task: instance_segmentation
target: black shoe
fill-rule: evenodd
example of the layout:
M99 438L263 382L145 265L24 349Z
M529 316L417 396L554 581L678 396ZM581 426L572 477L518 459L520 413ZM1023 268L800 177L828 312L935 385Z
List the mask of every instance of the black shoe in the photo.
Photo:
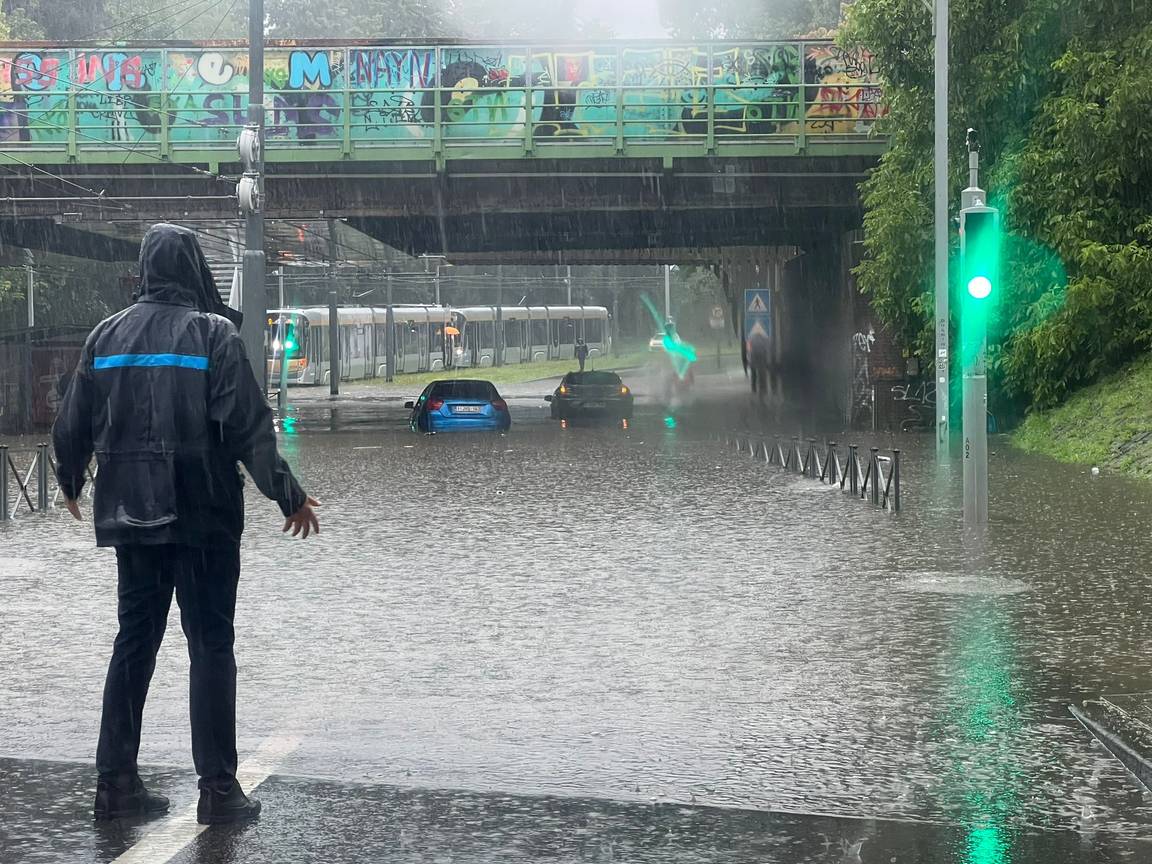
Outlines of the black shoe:
M94 817L98 820L106 820L165 813L169 809L170 803L168 798L148 790L138 777L126 785L119 785L110 781L98 781L94 810Z
M261 810L261 802L245 795L238 781L234 781L226 791L210 788L201 788L197 811L197 822L207 825L229 823L257 818Z

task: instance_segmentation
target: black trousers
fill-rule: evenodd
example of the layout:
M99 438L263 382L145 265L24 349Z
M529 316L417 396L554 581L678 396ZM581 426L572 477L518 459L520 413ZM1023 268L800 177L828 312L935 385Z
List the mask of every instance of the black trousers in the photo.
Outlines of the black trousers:
M129 545L116 547L118 570L118 608L119 628L103 694L103 710L97 754L97 768L101 779L124 784L136 776L143 710L175 590L190 658L190 705L193 759L202 787L229 788L237 768L235 733L236 666L234 656L234 616L239 575L239 548L235 545L206 549L175 545Z

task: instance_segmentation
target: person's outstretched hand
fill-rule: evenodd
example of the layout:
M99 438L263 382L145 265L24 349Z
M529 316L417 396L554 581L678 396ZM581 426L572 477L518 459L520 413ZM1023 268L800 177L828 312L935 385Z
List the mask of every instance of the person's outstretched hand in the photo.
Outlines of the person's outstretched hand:
M293 537L301 535L306 539L310 533L318 534L320 530L317 516L313 508L321 506L320 502L308 495L306 503L299 508L294 514L286 519L282 532L288 532L291 528Z

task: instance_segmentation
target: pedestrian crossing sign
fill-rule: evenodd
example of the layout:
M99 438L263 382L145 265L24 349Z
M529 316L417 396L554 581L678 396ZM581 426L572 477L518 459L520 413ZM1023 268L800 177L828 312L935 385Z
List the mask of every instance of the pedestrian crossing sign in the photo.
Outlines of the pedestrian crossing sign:
M758 288L745 290L744 319L743 331L745 340L750 340L754 337L770 338L772 330L771 322L772 312L770 290Z

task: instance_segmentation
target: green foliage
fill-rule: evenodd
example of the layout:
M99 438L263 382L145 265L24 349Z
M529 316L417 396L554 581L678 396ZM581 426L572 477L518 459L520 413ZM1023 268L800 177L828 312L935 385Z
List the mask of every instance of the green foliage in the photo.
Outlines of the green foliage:
M661 19L677 38L694 38L788 39L819 29L835 28L839 22L841 5L840 0L660 0Z
M611 38L611 31L595 20L580 19L574 12L572 3L546 2L542 10L540 0L509 0L496 4L481 0L331 0L321 5L307 0L265 0L267 34L274 38L376 38L384 40L452 38L500 41L522 38L544 39ZM13 38L65 40L91 39L110 40L154 39L183 41L216 38L244 38L247 33L248 0L178 0L144 3L133 0L9 0L13 10L7 17Z
M1147 206L1152 194L1152 5L1096 0L952 0L950 66L950 213L958 212L960 189L967 185L964 137L968 125L981 130L981 181L1003 213L1006 231L1003 291L991 334L994 397L1020 408L1053 404L1069 391L1152 347L1152 225ZM840 39L874 51L886 83L892 113L884 129L891 135L891 148L864 186L866 259L858 270L861 289L870 294L878 313L914 352L931 364L933 336L932 231L932 23L920 0L858 0Z

